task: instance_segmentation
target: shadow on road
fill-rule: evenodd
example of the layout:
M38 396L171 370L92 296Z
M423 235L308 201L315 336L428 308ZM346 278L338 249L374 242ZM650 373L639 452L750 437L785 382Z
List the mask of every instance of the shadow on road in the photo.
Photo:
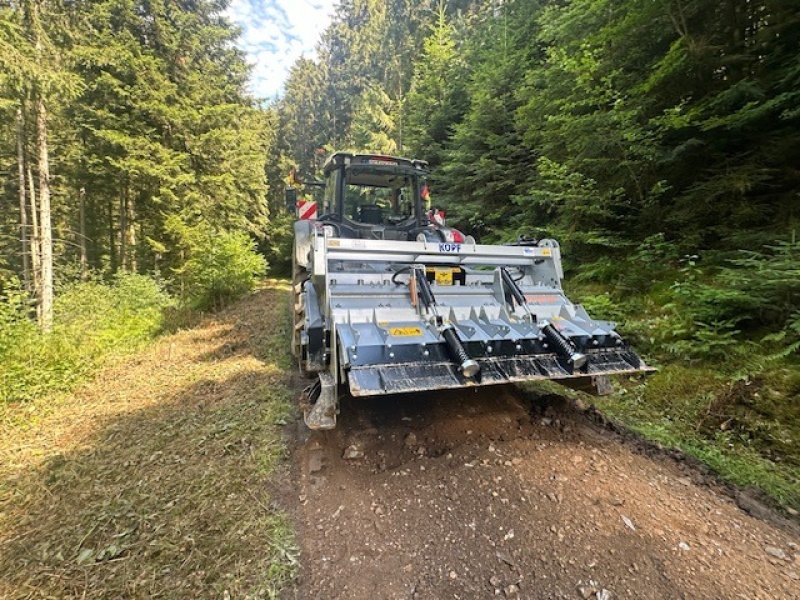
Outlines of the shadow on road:
M68 598L182 598L221 597L226 590L232 597L272 593L290 577L293 555L290 528L271 498L274 472L283 452L280 425L288 415L291 394L281 362L285 330L274 323L282 323L283 291L267 289L197 328L170 336L119 369L103 374L38 425L43 430L12 449L13 466L3 470L0 500L0 596L7 598L49 597Z

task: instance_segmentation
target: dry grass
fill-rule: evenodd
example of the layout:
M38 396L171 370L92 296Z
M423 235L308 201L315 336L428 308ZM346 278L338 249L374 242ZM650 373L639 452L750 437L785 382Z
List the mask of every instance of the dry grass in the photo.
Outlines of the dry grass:
M286 286L275 283L193 328L162 338L145 351L100 373L95 380L66 398L41 400L5 412L0 428L0 596L6 598L273 598L292 576L296 555L290 528L271 497L270 487L284 450L280 427L290 412L292 392L288 379Z

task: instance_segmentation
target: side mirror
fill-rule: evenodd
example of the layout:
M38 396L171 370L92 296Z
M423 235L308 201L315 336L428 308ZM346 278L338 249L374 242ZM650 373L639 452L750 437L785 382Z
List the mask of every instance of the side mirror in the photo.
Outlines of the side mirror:
M297 189L288 187L285 190L285 205L288 212L295 214L297 206Z

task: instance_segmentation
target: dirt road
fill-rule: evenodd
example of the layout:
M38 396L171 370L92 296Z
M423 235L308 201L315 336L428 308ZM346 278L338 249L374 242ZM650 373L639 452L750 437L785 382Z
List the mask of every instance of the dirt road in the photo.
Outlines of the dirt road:
M562 401L549 397L532 402L513 387L434 395L345 401L337 431L308 434L300 430L295 456L299 505L296 512L301 548L301 573L295 599L338 599L617 598L732 598L763 599L800 598L798 537L789 529L775 527L745 514L730 499L692 481L693 472L668 459L655 460L639 454Z
M292 368L288 359L287 286L277 283L188 329L163 337L138 354L107 368L73 394L10 408L0 420L0 598L229 599L285 598L335 600L529 598L724 598L769 599L800 598L798 534L745 515L728 497L692 482L693 473L666 459L656 460L641 455L557 399L528 400L512 387L343 403L339 430L311 435L290 416ZM297 569L295 544L302 549Z

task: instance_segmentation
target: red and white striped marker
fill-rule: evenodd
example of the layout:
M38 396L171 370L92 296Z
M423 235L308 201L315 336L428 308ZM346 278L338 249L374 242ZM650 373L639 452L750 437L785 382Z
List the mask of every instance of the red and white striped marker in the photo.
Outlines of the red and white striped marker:
M300 220L315 220L317 217L317 203L314 201L300 200L297 205L298 211L298 216Z

